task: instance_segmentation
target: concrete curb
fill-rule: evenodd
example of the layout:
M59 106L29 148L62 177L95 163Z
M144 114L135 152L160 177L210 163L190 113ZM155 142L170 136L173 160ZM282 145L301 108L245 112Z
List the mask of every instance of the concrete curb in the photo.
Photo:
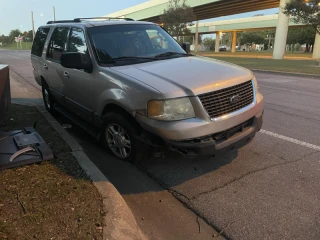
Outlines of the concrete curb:
M59 134L62 138L70 147L73 155L77 160L82 169L83 169L93 182L93 185L97 188L103 199L104 208L106 213L104 219L103 236L103 240L120 239L126 240L133 239L142 240L147 239L139 228L135 219L131 211L125 201L117 190L113 185L88 157L83 150L83 149L79 144L46 110L43 106L37 106L38 111L43 115L48 122Z
M259 69L251 69L251 71L255 72L264 73L273 74L289 76L302 77L311 78L320 79L320 75L312 74L297 73L291 72L287 72L275 71Z

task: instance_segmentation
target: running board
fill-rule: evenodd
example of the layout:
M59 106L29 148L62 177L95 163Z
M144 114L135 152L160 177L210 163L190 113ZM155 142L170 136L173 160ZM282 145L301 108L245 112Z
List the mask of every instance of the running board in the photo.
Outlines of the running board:
M75 114L74 114L69 110L60 105L55 105L54 109L68 119L83 129L92 136L98 140L100 139L100 137L101 133L100 133L99 129L93 126L88 122L81 119Z

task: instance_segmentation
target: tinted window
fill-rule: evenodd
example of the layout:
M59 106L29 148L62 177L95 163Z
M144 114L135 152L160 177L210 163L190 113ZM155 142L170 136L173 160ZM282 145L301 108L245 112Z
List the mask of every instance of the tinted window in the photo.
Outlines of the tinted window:
M72 28L70 36L68 45L67 52L73 52L86 53L87 51L87 47L83 30L78 28Z
M50 30L50 28L39 28L36 34L35 38L33 42L31 53L32 54L41 57L42 55L42 54L46 39Z
M186 53L177 42L165 31L157 25L149 24L130 24L117 25L98 27L93 27L88 29L88 34L100 63L106 63L114 58L125 57L152 57L167 52Z
M51 58L55 60L60 61L60 58L65 49L65 45L66 45L69 28L61 27L59 27L55 29L53 33L48 47L47 56L49 58Z

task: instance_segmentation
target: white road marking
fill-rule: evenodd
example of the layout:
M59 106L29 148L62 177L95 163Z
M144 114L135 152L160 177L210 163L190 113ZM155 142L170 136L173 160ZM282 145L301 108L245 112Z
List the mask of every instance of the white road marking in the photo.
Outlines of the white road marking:
M15 56L9 55L8 56L18 59L20 59L20 58Z
M288 142L294 143L298 145L302 146L315 150L320 151L320 146L319 146L305 142L292 138L281 135L265 130L261 129L259 132L276 138L281 139Z

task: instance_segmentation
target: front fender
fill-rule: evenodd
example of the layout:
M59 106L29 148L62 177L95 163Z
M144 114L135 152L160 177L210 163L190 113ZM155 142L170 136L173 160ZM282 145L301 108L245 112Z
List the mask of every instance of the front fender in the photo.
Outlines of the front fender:
M97 114L102 115L105 107L109 104L114 104L122 108L127 111L130 115L135 116L137 111L141 112L146 110L148 101L152 99L158 99L163 97L161 93L155 89L150 86L135 79L129 76L110 69L104 69L104 71L100 71L95 81L96 94L97 102L97 106L96 110Z
M130 98L126 92L125 92L121 89L106 89L100 94L99 99L99 105L98 114L102 116L104 108L109 104L113 104L118 106L127 111L130 115L135 116L135 114L137 107L137 103L131 99Z

